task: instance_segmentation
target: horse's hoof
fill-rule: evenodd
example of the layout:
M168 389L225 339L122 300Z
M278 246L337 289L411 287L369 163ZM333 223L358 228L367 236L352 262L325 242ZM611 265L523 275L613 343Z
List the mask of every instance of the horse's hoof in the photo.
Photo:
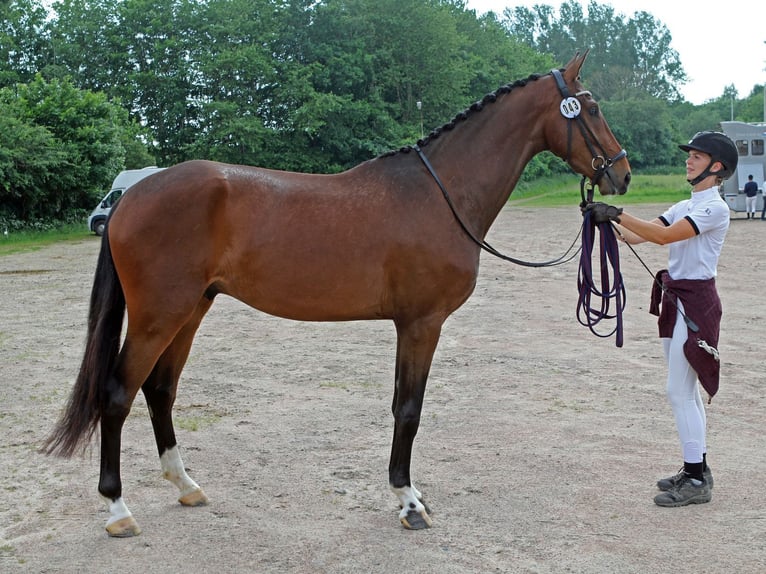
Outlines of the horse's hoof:
M107 533L111 537L125 538L140 535L141 530L134 518L132 516L128 516L106 526Z
M409 510L405 516L400 518L400 520L404 528L411 530L417 530L430 528L432 524L431 519L425 509L420 512L413 510Z
M209 504L209 500L201 488L194 491L179 498L178 500L182 505L191 507L202 506Z

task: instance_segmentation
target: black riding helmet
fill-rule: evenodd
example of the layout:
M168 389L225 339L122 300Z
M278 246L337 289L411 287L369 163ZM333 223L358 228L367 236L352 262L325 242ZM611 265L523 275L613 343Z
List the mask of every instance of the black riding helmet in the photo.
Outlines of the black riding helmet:
M691 150L698 150L711 156L710 164L707 167L698 177L692 180L688 180L691 185L695 185L710 175L715 175L723 179L730 177L736 169L738 162L738 152L734 144L729 137L722 133L711 131L703 131L695 134L693 138L686 144L679 145L680 149L687 152ZM716 172L711 172L710 169L716 161L720 162L725 168Z

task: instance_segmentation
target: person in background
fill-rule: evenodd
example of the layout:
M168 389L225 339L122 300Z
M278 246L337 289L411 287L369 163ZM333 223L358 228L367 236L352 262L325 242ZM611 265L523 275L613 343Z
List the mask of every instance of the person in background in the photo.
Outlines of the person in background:
M761 220L765 220L766 218L766 182L765 180L762 189L762 194L763 204L761 216Z
M730 210L718 191L721 182L733 174L738 164L738 152L733 142L721 132L698 132L688 143L678 146L688 153L686 164L687 181L693 186L690 197L672 206L656 219L646 221L605 203L592 203L585 207L595 223L614 222L612 227L622 241L632 244L647 242L668 246L668 269L658 272L653 286L651 312L659 316L658 324L667 366L666 392L675 418L684 465L677 474L657 481L660 492L653 501L662 507L676 507L709 502L712 498L713 476L707 462L706 415L698 380L711 399L718 390L720 362L717 349L722 309L715 282L718 261L730 223Z
M756 206L758 187L757 183L753 179L753 174L748 175L748 180L744 186L744 190L746 197L746 205L747 219L751 219L755 220Z

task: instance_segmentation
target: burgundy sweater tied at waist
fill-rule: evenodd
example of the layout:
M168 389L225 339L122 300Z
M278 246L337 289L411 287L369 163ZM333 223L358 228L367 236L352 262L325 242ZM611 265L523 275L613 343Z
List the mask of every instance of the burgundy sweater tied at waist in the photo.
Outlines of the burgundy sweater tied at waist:
M680 298L684 308L684 313L699 329L695 332L687 323L688 337L684 345L684 353L689 363L695 371L701 384L711 399L717 393L719 386L720 362L717 348L722 314L722 305L715 284L715 279L697 280L682 279L678 280L671 279L667 271L663 269L657 273L653 285L649 312L658 316L659 337L671 339L677 316L677 302Z

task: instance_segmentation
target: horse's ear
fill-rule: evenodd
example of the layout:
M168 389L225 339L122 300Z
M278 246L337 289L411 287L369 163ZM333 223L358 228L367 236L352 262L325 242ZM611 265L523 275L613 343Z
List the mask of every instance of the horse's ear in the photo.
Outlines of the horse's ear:
M581 68L589 53L589 48L581 55L578 51L565 66L565 75L568 81L573 81L579 77Z

